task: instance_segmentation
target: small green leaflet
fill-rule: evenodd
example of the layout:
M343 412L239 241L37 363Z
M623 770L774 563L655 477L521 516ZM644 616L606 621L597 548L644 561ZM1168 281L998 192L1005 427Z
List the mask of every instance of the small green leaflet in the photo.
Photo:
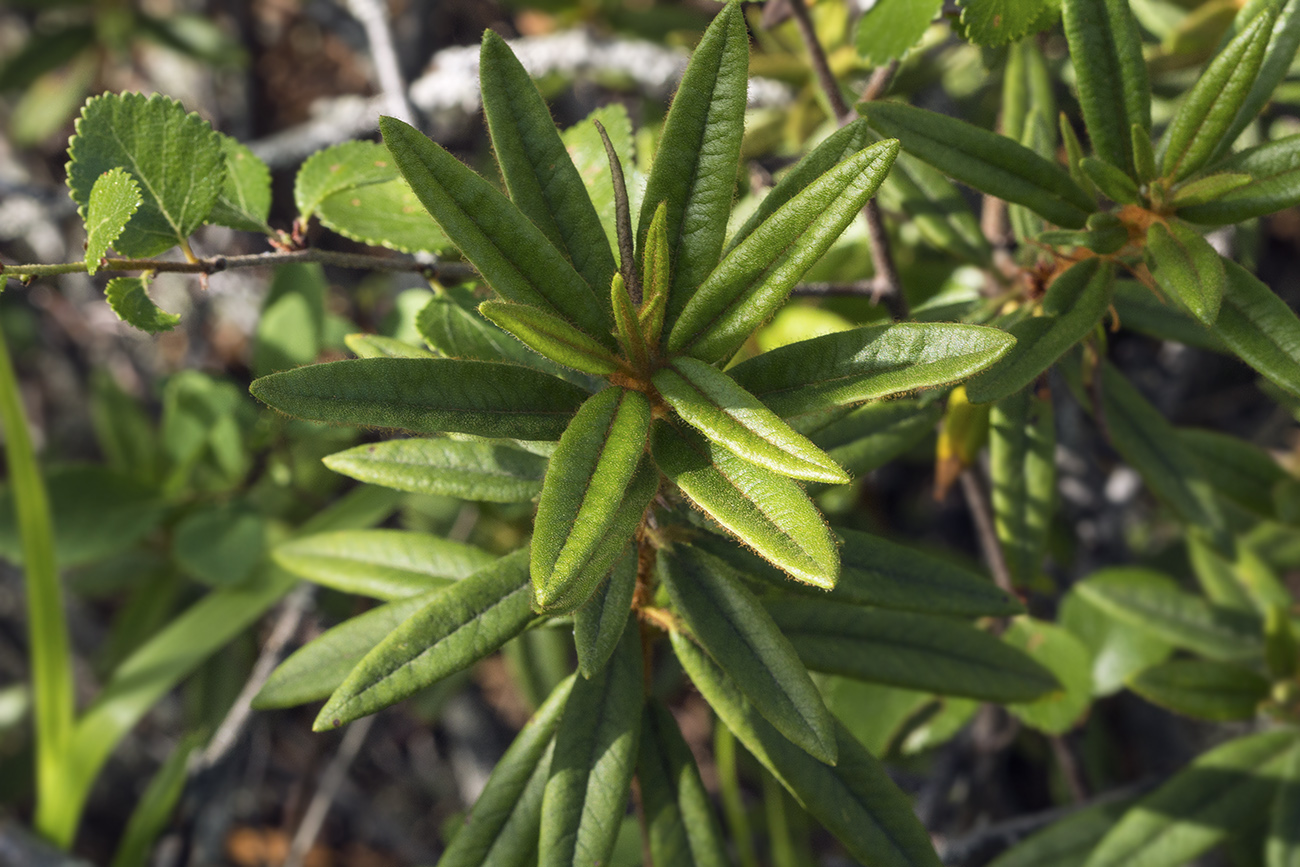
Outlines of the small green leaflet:
M120 319L133 326L149 333L158 333L171 330L180 320L180 316L164 311L155 304L146 291L147 282L144 278L126 277L119 277L111 279L105 289L106 300Z
M113 246L127 257L151 257L183 242L209 217L224 183L226 158L220 135L195 113L187 114L181 104L158 94L148 97L134 93L95 96L85 103L69 148L68 185L83 219L87 218L91 190L101 174L114 168L125 167L139 185L142 203Z
M271 178L268 166L246 146L230 136L219 134L225 158L226 171L223 185L207 222L236 229L271 234L267 221L271 205Z
M91 191L85 217L87 235L85 261L87 273L93 275L112 244L119 236L142 201L137 183L123 168L115 168L106 172L96 180Z

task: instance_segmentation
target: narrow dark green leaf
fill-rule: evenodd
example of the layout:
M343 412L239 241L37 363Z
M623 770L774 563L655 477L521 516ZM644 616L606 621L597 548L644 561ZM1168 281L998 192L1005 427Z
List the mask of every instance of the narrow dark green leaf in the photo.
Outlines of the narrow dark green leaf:
M1247 97L1259 73L1277 14L1277 8L1270 6L1261 11L1219 54L1184 98L1160 142L1162 174L1174 180L1187 178L1207 163L1214 154Z
M898 151L898 143L886 141L874 144L849 157L815 179L760 224L709 273L671 327L666 345L670 352L687 354L709 362L730 359L755 329L768 320L785 301L794 285L839 237L878 188Z
M644 257L654 212L661 203L666 203L666 236L671 259L672 288L667 299L664 322L670 331L687 302L718 261L722 249L738 171L745 105L747 96L748 40L741 8L729 3L714 19L697 46L680 83L664 125L645 190L638 228L637 254Z
M1217 318L1226 280L1222 258L1199 233L1186 224L1176 220L1168 224L1154 222L1146 235L1146 263L1158 287L1175 298L1205 325L1213 325Z
M1275 679L1294 678L1300 665L1300 647L1295 632L1295 627L1290 620L1289 603L1276 602L1268 605L1265 611L1265 660L1268 673Z
M883 208L903 211L929 244L962 260L980 264L987 262L991 251L987 240L980 229L978 220L963 194L941 171L905 153L900 153L878 191L878 198Z
M153 334L169 331L180 321L180 316L162 310L147 293L147 279L140 277L115 277L109 281L105 288L105 296L108 303L118 318L143 331Z
M923 403L917 399L899 399L868 404L810 434L812 441L824 450L850 474L861 476L912 448L933 432L942 414L942 403Z
M699 770L671 712L660 702L651 700L646 706L642 722L640 747L637 768L637 779L653 863L686 867L724 867L728 864L727 849L710 798L701 780Z
M769 613L797 650L804 664L814 670L922 691L1002 702L1032 700L1059 688L1054 676L1046 669L992 635L948 618L898 611L880 611L823 600L785 599L769 603Z
M835 724L839 762L833 767L817 761L785 738L762 718L726 674L686 636L674 632L671 637L674 650L688 675L723 722L748 749L789 790L796 800L838 838L851 856L864 863L885 867L938 867L939 862L927 833L916 818L910 803L889 778L882 765L839 723Z
M502 558L446 589L410 617L367 654L332 695L314 722L315 731L327 730L378 711L451 674L461 670L498 649L505 642L522 632L534 616L529 605L528 552L521 550Z
M1215 157L1221 156L1229 150L1240 135L1257 117L1272 98L1276 88L1283 81L1294 61L1300 42L1300 3L1295 0L1285 0L1280 5L1277 20L1272 29L1271 37L1258 73L1233 122L1224 134L1215 151ZM1260 4L1265 10L1274 4Z
M1134 568L1112 568L1097 572L1075 586L1080 595L1116 619L1157 636L1170 643L1213 659L1227 661L1253 658L1262 652L1262 625L1259 617L1237 610L1212 605L1193 595L1148 581L1139 581L1146 570ZM1126 580L1131 573L1138 573L1134 580Z
M1221 310L1215 324L1215 333L1235 354L1271 382L1292 395L1300 396L1300 318L1266 286L1247 270L1225 259L1224 266L1227 278Z
M1122 170L1101 159L1085 156L1080 162L1080 168L1098 189L1102 193L1116 203L1127 204L1140 204L1141 196L1135 180Z
M267 222L272 201L270 169L247 146L230 136L219 134L225 157L225 177L221 190L206 222L236 229L271 234Z
M835 484L847 483L850 479L831 459L804 437L793 430L775 414L723 372L697 359L680 356L654 374L652 381L660 394L682 419L705 434L710 439L726 446L738 455L770 470L792 477Z
M688 498L725 529L795 579L828 589L834 586L839 570L838 554L826 523L803 491L794 481L750 462L688 430L681 430L668 423L659 423L651 431L654 461Z
M1191 660L1181 659L1165 662L1142 670L1128 680L1129 687L1148 701L1172 711L1196 718L1219 722L1251 719L1256 716L1259 704L1269 695L1269 682L1251 669L1238 665L1207 660Z
M1149 128L1134 123L1131 132L1136 179L1141 183L1148 183L1157 178L1154 148L1150 138Z
M424 533L396 530L373 530L342 530L299 537L281 544L272 551L275 561L288 571L321 585L345 592L390 600L422 594L436 587L459 580L488 565L497 558L474 546Z
M1173 867L1184 864L1267 811L1297 742L1293 731L1281 730L1239 737L1201 755L1187 767L1127 812L1094 850L1085 867Z
M1234 191L1252 183L1252 175L1241 172L1220 172L1196 178L1178 186L1169 201L1179 215L1183 209L1220 200Z
M438 867L521 867L535 850L540 825L542 794L553 759L553 742L574 685L574 678L570 677L555 688L519 734L496 766L462 826L438 862Z
M454 497L467 500L497 502L528 502L540 494L547 464L546 458L501 444L456 441L448 439L416 439L412 438L369 444L326 456L322 460L330 469L360 481L404 491Z
M610 662L590 679L578 678L566 703L543 799L539 845L539 867L571 867L607 864L627 807L629 789L635 768L643 702L642 650L638 625L630 622Z
M1240 152L1213 166L1213 171L1231 177L1246 173L1251 182L1234 188L1210 201L1178 207L1177 216L1196 223L1215 225L1235 223L1276 212L1300 203L1300 134L1275 140Z
M586 602L610 565L600 547L613 544L615 557L627 541L608 538L643 457L651 420L651 405L643 393L611 387L590 398L574 417L552 456L539 502L532 546L531 571L535 603L542 609L573 609ZM592 568L594 562L605 563L598 571Z
M1055 162L1056 146L1052 127L1048 125L1042 112L1035 106L1026 118L1020 142L1024 147L1051 162ZM1048 227L1044 218L1022 205L1012 204L1008 206L1008 216L1015 240L1022 244L1043 232Z
M84 260L88 274L93 275L112 244L119 236L142 202L137 181L121 167L109 170L96 179L90 193L85 213L86 244Z
M1056 487L1055 449L1056 445L1055 425L1051 398L1028 388L998 402L990 412L989 445L991 492L996 532L1014 582L1019 586L1026 586L1041 573L1054 507Z
M627 545L608 574L589 599L574 615L574 637L580 673L588 679L604 667L617 645L629 616L637 581L638 559L636 546Z
M1017 343L1002 359L966 383L966 393L973 404L1000 400L1025 388L1095 328L1107 309L1114 285L1115 265L1091 256L1072 266L1053 281L1042 301L1042 315L1021 319L1008 329Z
M488 182L414 128L394 118L380 118L380 129L394 160L424 206L489 283L505 300L534 305L562 317L612 348L613 342L607 306L535 224Z
M480 56L480 84L484 109L496 157L512 201L570 261L594 293L600 297L617 268L599 218L538 89L504 40L490 29L484 31Z
M780 416L787 418L839 405L860 403L960 381L990 366L1011 351L1015 341L1002 330L952 323L900 323L891 325L861 327L790 344L753 357L727 371L732 378Z
M1300 747L1293 747L1290 757L1281 773L1278 788L1271 807L1271 817L1265 852L1267 867L1300 867L1300 838L1297 831L1300 827Z
M989 867L1082 867L1090 852L1136 799L1131 797L1118 800L1103 800L1089 805L1054 823L1024 840L989 863Z
M1088 214L1096 210L1096 204L1071 178L1066 170L1012 140L953 118L898 103L873 102L859 106L873 127L886 135L899 138L905 150L956 179L981 191L1029 208L1055 224L1068 228L1083 228Z
M1060 112L1058 120L1058 131L1065 151L1067 171L1076 184L1093 198L1099 194L1092 182L1082 170L1081 163L1085 156L1084 151L1069 117L1065 112Z
M1064 0L1061 8L1071 57L1075 59L1075 70L1080 104L1093 150L1100 157L1120 169L1135 174L1132 139L1135 127L1148 134L1151 127L1151 91L1138 28L1126 0Z
M1226 354L1230 351L1213 332L1207 329L1189 314L1159 298L1148 288L1133 280L1119 279L1116 283L1112 303L1124 328L1161 339L1220 353Z
M795 650L759 602L726 563L686 544L658 553L658 572L677 611L683 616L695 639L726 672L756 710L783 735L819 761L834 765L837 759L833 719Z
M276 409L296 417L340 423L404 429L419 433L453 431L484 436L529 439L557 439L587 394L578 387L542 373L519 367L456 359L419 359L375 358L324 363L281 372L256 380L249 389L254 396Z
M480 313L487 319L513 335L530 348L558 363L583 372L599 375L607 375L619 369L619 359L602 344L560 318L530 305L508 302L488 301L479 306Z
M1053 76L1035 38L1024 38L1009 46L1003 81L1001 127L1002 134L1016 141L1022 141L1026 122L1031 112L1037 110L1048 122L1057 117Z

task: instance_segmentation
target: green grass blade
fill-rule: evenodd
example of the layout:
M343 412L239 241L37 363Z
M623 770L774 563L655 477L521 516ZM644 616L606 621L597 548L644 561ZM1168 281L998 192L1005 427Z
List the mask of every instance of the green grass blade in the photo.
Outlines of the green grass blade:
M151 779L132 812L114 854L110 867L145 867L150 849L169 823L176 805L179 800L188 777L187 762L198 746L198 739L191 735L182 739Z
M545 458L506 445L481 442L411 438L364 445L326 456L321 461L332 470L360 481L397 490L469 500L507 503L532 501L540 494L547 463Z

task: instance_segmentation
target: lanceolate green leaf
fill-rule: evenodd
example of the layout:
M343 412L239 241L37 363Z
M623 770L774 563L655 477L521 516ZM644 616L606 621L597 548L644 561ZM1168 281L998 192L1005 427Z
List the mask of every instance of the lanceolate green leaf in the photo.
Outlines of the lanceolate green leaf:
M974 404L1002 399L1025 388L1094 328L1107 309L1114 285L1115 266L1092 256L1072 266L1053 281L1042 301L1042 316L1028 317L1012 325L1008 330L1016 340L1015 346L1000 360L965 384L967 395Z
M1023 587L1040 574L1046 550L1056 491L1055 426L1051 398L1028 388L998 402L991 410L989 428L989 454L995 529L1014 583Z
M1059 687L1050 672L994 636L947 618L897 611L880 611L828 601L807 599L784 599L769 603L769 613L793 645L805 665L814 670L916 690L1003 702L1033 700Z
M578 387L540 372L514 366L454 359L376 358L331 362L281 372L256 380L249 389L256 398L289 415L328 422L404 429L420 433L454 431L484 436L550 440L559 437L587 393Z
M1223 260L1226 276L1223 301L1215 326L1215 334L1240 358L1273 383L1292 395L1300 396L1300 318L1266 286L1247 270L1229 260Z
M850 479L831 459L804 437L793 430L755 397L736 384L728 375L697 359L682 357L674 360L655 374L652 381L661 395L683 420L742 457L781 474L803 479L833 483L846 483Z
M590 679L578 678L567 701L544 794L538 850L540 867L569 867L608 863L622 817L626 813L629 789L635 767L643 702L642 650L637 623L630 623L609 663Z
M864 863L886 867L938 867L939 863L928 834L913 814L911 804L889 778L881 764L839 723L835 724L839 762L833 767L817 761L785 738L763 719L718 665L684 635L672 633L672 645L687 674L724 723L748 749L792 793L801 805L839 839L851 856Z
M622 635L630 612L637 581L638 559L636 546L627 544L606 578L597 588L590 599L574 614L574 638L580 674L589 679L604 667Z
M1003 330L952 323L900 323L891 325L861 327L790 344L754 357L727 371L732 378L780 416L787 418L837 405L854 404L956 382L979 372L1006 355L1015 343Z
M95 181L90 193L88 205L85 210L86 250L84 259L88 273L93 275L110 246L119 236L142 202L137 181L122 168L115 168L106 172Z
M473 867L523 864L536 847L541 815L541 796L553 760L553 742L574 685L574 677L569 677L556 687L519 734L496 766L463 825L439 861L437 867Z
M900 139L905 150L965 184L1013 203L1024 205L1055 224L1068 228L1083 228L1088 213L1096 210L1096 204L1070 177L1064 168L1043 158L1012 140L947 116L896 103L874 102L859 106L874 129Z
M1138 28L1126 0L1063 0L1062 9L1065 31L1074 63L1080 103L1093 150L1099 157L1130 174L1135 172L1131 139L1135 125L1144 132L1151 128L1151 92Z
M1189 181L1179 186L1174 192L1169 201L1179 214L1184 209L1219 200L1244 186L1250 185L1252 181L1251 175L1239 172L1215 172Z
M671 290L672 281L671 258L667 234L667 202L661 202L655 212L645 237L642 255L641 273L643 300L637 317L640 331L649 347L657 349L661 341L667 303Z
M1085 867L1173 867L1184 864L1268 810L1296 743L1295 734L1287 729L1240 737L1199 756L1194 762L1128 811L1096 848Z
M931 245L960 259L978 263L987 262L991 249L979 226L978 221L960 190L939 170L905 153L900 153L879 189L878 194L882 207L900 210L907 215L920 233Z
M328 468L357 480L403 491L455 497L464 500L501 502L524 502L532 500L540 494L547 464L546 458L504 445L443 439L419 439L411 438L363 445L322 458Z
M658 553L659 576L668 590L675 609L681 613L696 640L727 673L757 711L783 735L819 761L834 765L837 757L833 720L817 689L792 646L757 600L744 586L739 576L724 562L690 546L684 545Z
M599 217L539 92L505 41L490 29L484 31L480 56L480 84L484 109L496 156L512 201L569 260L599 298L617 269Z
M729 864L726 847L712 805L712 801L701 780L699 770L671 712L661 703L651 700L646 706L642 723L637 778L653 863L686 867L724 867Z
M139 184L142 203L113 246L122 254L135 257L153 256L181 243L207 219L222 187L225 171L225 155L219 135L195 113L186 113L180 103L158 94L148 97L135 93L94 96L84 105L69 149L68 184L84 220L93 184L105 171L124 166Z
M767 560L799 580L828 589L834 586L839 570L838 553L824 520L800 487L791 480L748 461L690 431L681 430L668 423L658 423L652 430L653 457L659 468L707 515Z
M550 461L539 504L532 545L531 570L535 601L540 609L572 609L586 601L606 572L591 569L593 559L602 559L600 547L613 544L616 556L625 541L607 537L643 456L651 420L650 403L643 393L611 387L590 398L575 416Z
M1243 507L1264 517L1275 517L1274 489L1288 477L1287 473L1268 451L1242 438L1214 431L1194 428L1178 428L1178 436L1183 447L1190 451L1201 466L1205 476L1219 493Z
M419 199L451 239L480 272L488 283L506 300L537 306L566 319L612 349L613 343L608 307L534 223L489 183L414 128L394 118L380 118L380 129L397 165Z
M1095 803L1083 808L1039 831L989 863L988 867L1042 867L1047 864L1056 867L1082 867L1090 852L1134 801L1131 797L1114 801L1100 799Z
M1259 72L1277 15L1276 7L1269 7L1259 13L1218 55L1184 99L1161 140L1161 173L1175 181L1188 177L1209 161L1249 93Z
M1216 157L1226 153L1248 125L1254 121L1272 97L1276 88L1283 80L1294 61L1300 42L1300 3L1295 0L1284 0L1273 28L1271 37L1258 73L1233 122L1224 134L1215 152ZM1260 4L1267 10L1272 4Z
M1210 200L1178 207L1177 216L1195 223L1218 225L1235 223L1276 212L1300 203L1300 135L1293 135L1244 150L1215 165L1212 171L1228 177L1248 176L1250 180Z
M1082 171L1101 192L1116 203L1129 204L1140 204L1141 198L1136 182L1129 174L1101 159L1085 156L1080 162L1079 166Z
M757 327L769 319L787 298L795 283L833 244L877 190L898 151L897 142L881 142L861 150L818 177L759 225L714 268L673 322L667 343L670 352L683 353L715 363L731 357ZM676 294L669 301L671 313Z
M413 596L465 577L495 561L494 556L476 547L425 533L396 530L378 529L374 530L341 530L295 538L276 547L272 554L277 563L290 572L319 584L344 592L388 600Z
M599 342L560 318L530 305L489 301L479 306L482 315L516 337L532 349L556 362L583 372L600 375L608 375L619 368L618 358Z
M1152 224L1146 236L1146 261L1152 277L1160 288L1177 299L1198 319L1206 325L1213 325L1217 317L1224 289L1225 278L1223 260L1204 238L1185 223L1176 220L1167 224L1158 222Z
M939 401L925 404L918 400L899 398L893 400L870 403L813 432L809 437L851 474L860 476L893 459L932 434L942 414L942 405Z
M666 202L666 231L673 277L665 314L665 327L671 328L692 294L716 263L723 244L737 175L747 91L748 38L739 4L730 3L717 15L699 43L684 74L667 117L647 183L638 226L637 253L643 256L653 215L661 202Z
M533 618L529 602L528 551L521 550L500 559L441 592L368 653L326 703L313 725L317 731L327 730L382 709L451 674L461 670L498 649L502 644L522 632Z
M1144 669L1128 680L1129 687L1148 701L1178 713L1213 721L1247 720L1255 717L1260 703L1268 696L1269 682L1256 672L1243 666L1207 660L1191 660L1181 659L1166 662Z

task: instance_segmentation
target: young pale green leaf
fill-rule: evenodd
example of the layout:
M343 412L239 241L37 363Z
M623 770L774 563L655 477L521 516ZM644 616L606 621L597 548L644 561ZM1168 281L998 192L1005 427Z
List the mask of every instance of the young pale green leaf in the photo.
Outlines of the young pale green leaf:
M1240 135L1258 116L1272 98L1276 88L1284 79L1293 62L1300 43L1300 3L1295 0L1285 0L1280 4L1277 20L1272 29L1271 37L1258 73L1233 121L1224 134L1215 151L1214 157L1218 158L1229 151ZM1262 7L1266 9L1273 5L1260 3L1253 8Z
M1239 737L1204 753L1126 813L1094 850L1085 867L1174 867L1185 864L1258 816L1266 813L1295 749L1296 735L1287 729Z
M331 196L369 186L392 181L398 177L397 168L387 148L381 143L362 141L349 141L316 152L303 163L295 177L294 200L299 213L298 220L304 224L316 214L322 202Z
M1029 701L1060 688L1055 678L1041 665L989 634L948 618L898 611L881 611L824 600L804 599L782 599L769 602L769 613L797 651L802 663L813 670L916 690L1002 702Z
M487 319L513 335L526 345L540 354L558 363L583 372L599 375L607 375L619 369L619 359L603 345L563 319L530 305L496 301L487 301L479 306L480 313Z
M965 261L980 264L987 262L991 252L988 242L979 227L978 219L960 190L939 170L904 153L900 153L877 193L882 207L904 212L929 245Z
M272 553L276 562L285 569L312 582L344 592L366 596L387 601L421 594L442 585L459 580L488 565L497 558L474 546L422 533L398 530L376 529L372 530L342 530L294 538L277 546Z
M1217 56L1183 100L1160 142L1162 175L1177 181L1189 177L1210 160L1250 92L1260 70L1278 10L1270 5L1258 14Z
M271 176L268 166L246 146L230 136L219 134L225 158L225 178L220 192L206 222L241 230L272 234L267 222L271 205Z
M1147 266L1158 287L1175 298L1205 325L1213 325L1217 318L1226 279L1222 258L1199 233L1186 224L1176 220L1169 223L1153 222L1146 236L1145 257Z
M1092 661L1084 644L1065 629L1052 623L1021 617L1015 619L1003 634L1003 641L1043 667L1059 682L1059 688L1033 700L1008 705L1008 710L1027 725L1049 734L1060 735L1074 728L1088 711L1092 700L1093 686L1091 675Z
M1055 23L1059 5L1049 0L963 0L960 20L966 36L970 41L983 46L1001 46L1034 32L1052 27Z
M423 688L470 665L501 647L504 643L522 632L533 618L529 603L528 552L522 549L500 559L435 595L425 606L413 614L367 654L325 704L314 723L314 730L324 731L376 712L413 694Z
M726 672L756 710L784 736L820 761L833 765L837 759L833 719L795 650L756 598L744 586L740 578L726 563L690 546L684 545L658 553L658 573L677 611L681 614L696 640Z
M84 105L69 147L68 184L83 220L87 219L90 194L95 183L104 172L125 165L140 186L142 203L112 246L122 254L133 257L150 257L184 242L209 216L222 188L225 172L225 155L219 134L195 113L186 113L180 103L158 94L148 97L135 93L94 96Z
M616 647L622 634L630 612L637 579L638 561L636 547L627 545L606 578L597 588L590 599L574 614L574 635L579 671L585 678L590 678L603 668Z
M1259 704L1269 695L1269 682L1253 670L1239 665L1215 661L1178 659L1143 669L1128 680L1129 687L1148 701L1172 711L1196 718L1219 722L1251 719L1256 716Z
M321 459L330 469L360 481L399 490L476 501L501 502L528 502L540 494L547 464L545 458L502 444L458 441L447 439L418 439L412 438L362 445Z
M938 402L924 404L917 399L899 399L868 404L812 433L809 438L851 474L861 476L903 453L933 433L942 413L942 404Z
M330 194L319 203L315 213L321 224L347 238L364 243L408 253L426 252L441 253L451 250L453 245L418 199L408 183L392 168L390 180L351 187ZM389 159L384 150L383 159Z
M784 737L761 717L726 673L686 636L675 632L670 635L674 651L688 675L724 724L746 747L794 796L799 804L836 836L853 858L876 867L938 867L939 861L926 831L916 818L908 799L897 788L878 761L839 722L835 723L838 763L833 767L817 761Z
M1066 155L1066 168L1072 179L1091 197L1098 195L1098 191L1081 168L1081 163L1085 156L1084 151L1069 117L1065 112L1060 112L1058 119L1058 130Z
M741 458L719 444L712 443L692 431L680 429L667 422L654 425L651 434L654 459L660 469L694 503L720 525L767 560L798 580L827 589L834 587L839 570L838 553L826 523L801 488L791 480Z
M1080 595L1117 620L1150 633L1178 647L1187 649L1212 659L1227 661L1249 659L1262 653L1261 622L1259 617L1237 610L1212 605L1200 598L1171 587L1140 579L1147 571L1135 568L1112 568L1097 572L1075 585ZM1126 580L1129 573L1137 573L1138 579Z
M1235 354L1271 382L1290 394L1300 396L1300 318L1266 286L1247 270L1230 261L1224 260L1226 280L1222 305L1215 326L1215 333Z
M484 31L480 55L480 83L483 105L495 153L511 200L570 261L596 296L601 296L617 268L597 212L536 86L504 40L490 29Z
M1126 0L1063 0L1062 9L1065 31L1075 70L1079 101L1093 150L1100 157L1125 172L1135 174L1132 138L1140 134L1148 137L1151 126L1151 91L1138 27Z
M539 503L532 544L531 571L535 602L539 609L572 610L585 603L608 569L608 552L601 552L602 546L613 545L616 557L626 541L608 538L644 454L651 418L651 405L643 393L611 387L590 398L573 418L550 461ZM599 571L592 568L593 562L605 563Z
M637 310L621 275L616 274L611 282L610 293L618 342L625 358L634 370L646 370L650 368L650 352Z
M672 285L671 257L667 233L667 202L661 202L655 211L650 225L645 236L641 274L643 296L642 305L638 313L638 324L648 347L657 349L661 340L667 303Z
M849 477L827 455L791 428L754 396L735 383L728 375L697 359L680 356L658 371L652 380L658 392L683 420L742 457L768 469L792 477L835 484L848 483Z
M1079 164L1082 171L1089 178L1099 191L1116 203L1127 204L1141 204L1141 196L1136 182L1129 174L1101 159L1093 157L1084 157Z
M1293 747L1291 754L1280 775L1278 788L1272 804L1270 822L1265 848L1266 867L1298 867L1300 863L1300 839L1297 839L1296 829L1300 827L1300 747Z
M545 788L538 845L539 867L571 867L608 864L621 820L627 809L629 789L635 768L643 702L642 648L637 623L629 623L609 663L590 679L577 678L566 703Z
M966 392L972 403L979 403L1000 400L1024 389L1080 340L1090 333L1107 310L1114 285L1115 265L1090 256L1072 266L1053 281L1042 301L1043 315L1022 319L1011 326L1009 331L1016 341L1014 347L999 361L966 383Z
M357 333L344 335L344 342L348 349L359 358L438 358L437 354L423 347L395 338L372 334Z
M98 269L100 260L106 255L108 249L119 236L142 202L137 181L121 167L108 170L94 182L85 211L86 251L84 259L88 274L93 275Z
M1024 205L1055 224L1068 228L1082 228L1089 213L1096 211L1096 203L1075 183L1066 170L1012 140L947 116L896 103L872 102L859 105L872 127L884 134L900 139L906 151L965 184L1013 203Z
M115 277L109 281L105 288L105 295L107 302L118 318L139 329L152 334L170 331L180 320L179 315L166 312L156 305L146 291L147 283L146 278L130 277Z
M757 327L767 321L786 300L795 283L826 252L875 193L898 152L898 143L886 141L864 148L815 179L762 222L713 269L672 324L667 343L668 350L715 363L731 357ZM674 294L668 302L672 313Z
M746 99L749 45L741 6L730 2L714 19L697 46L680 83L665 122L645 190L638 227L637 252L643 258L649 246L648 233L659 203L666 203L666 236L673 278L664 313L664 326L671 331L684 306L718 261L723 246L739 162Z
M535 850L540 826L542 795L553 761L554 739L574 685L574 677L569 677L553 690L497 763L462 827L453 838L438 863L438 867L521 867Z
M1250 182L1230 189L1206 202L1180 204L1176 197L1177 216L1196 223L1215 225L1235 223L1276 212L1300 203L1300 134L1277 139L1242 151L1215 165L1213 174L1203 180L1219 177L1234 178L1242 174L1249 175ZM1191 187L1202 181L1194 181L1186 186Z
M653 863L686 867L725 867L728 863L727 848L715 815L711 797L704 787L694 759L671 712L660 702L652 700L647 703L642 721L640 747L637 765L637 779Z
M455 359L376 358L331 362L280 372L254 381L249 390L255 397L286 414L315 420L426 432L455 431L483 436L529 439L557 439L587 393L578 387L545 374L520 367Z
M779 415L786 418L818 411L831 406L861 403L961 381L995 363L1013 349L1014 339L999 329L952 323L900 323L891 325L861 327L790 344L748 359L727 372L733 379Z
M940 0L917 2L913 0L882 0L868 8L858 21L856 35L856 49L866 64L873 67L886 66L891 60L900 59L920 40L942 8Z
M1170 204L1177 209L1176 213L1180 215L1184 209L1216 201L1243 187L1252 184L1252 175L1240 172L1219 172L1199 177L1178 186L1170 200Z
M995 521L995 529L1014 583L1024 588L1041 573L1055 503L1056 481L1055 449L1056 445L1055 425L1051 397L1027 388L999 402L991 409L989 429L989 465L992 484L991 496Z
M497 189L419 131L395 118L380 118L380 129L397 165L423 205L488 282L506 300L536 306L567 320L612 349L613 343L608 308L545 234Z

